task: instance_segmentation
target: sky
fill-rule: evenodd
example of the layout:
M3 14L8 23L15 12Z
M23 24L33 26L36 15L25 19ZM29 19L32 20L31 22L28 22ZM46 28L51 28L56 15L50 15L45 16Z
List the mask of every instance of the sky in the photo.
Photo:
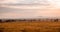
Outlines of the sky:
M49 1L46 0L0 0L0 3L5 3L10 4L8 3L14 4L18 4L16 3L22 4L20 3L25 4L36 3L44 3Z
M28 18L54 18L54 17L57 17L58 18L60 17L60 4L59 3L60 3L60 0L0 0L0 19L18 19L19 17L20 19L27 18L28 19ZM17 6L12 6L12 5L9 6L8 5L4 5L4 4L16 4ZM28 4L38 4L38 5L28 5ZM17 5L17 4L21 4L21 5ZM24 4L23 6L22 4ZM26 3L27 5L25 5ZM2 4L3 4L3 5Z

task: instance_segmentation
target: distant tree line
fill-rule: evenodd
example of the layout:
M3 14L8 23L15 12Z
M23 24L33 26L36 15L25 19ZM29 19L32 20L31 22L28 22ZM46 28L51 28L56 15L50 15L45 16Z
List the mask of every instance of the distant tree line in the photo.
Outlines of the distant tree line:
M21 21L32 21L30 22L35 21L45 21L48 22L46 21L56 22L60 21L60 19L7 19L9 20L0 19L0 22L10 22Z

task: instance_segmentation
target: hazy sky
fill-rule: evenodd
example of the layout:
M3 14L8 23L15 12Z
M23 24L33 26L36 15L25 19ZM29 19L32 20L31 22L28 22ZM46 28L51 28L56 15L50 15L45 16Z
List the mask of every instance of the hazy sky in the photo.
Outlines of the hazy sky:
M40 5L34 6L36 5L32 6L34 5L30 6L23 5L21 6L22 5L18 6L12 6L2 5L0 8L0 19L5 18L37 18L41 17L45 18L49 17L47 18L51 17L49 18L56 17L60 17L60 0L0 0L0 4L11 4L11 3L15 4L19 3L20 4L45 4L41 6ZM47 5L48 4L50 5ZM48 6L45 6L46 5Z
M47 3L49 1L47 0L1 0L0 3L16 3L14 4L19 3L27 4L32 3Z

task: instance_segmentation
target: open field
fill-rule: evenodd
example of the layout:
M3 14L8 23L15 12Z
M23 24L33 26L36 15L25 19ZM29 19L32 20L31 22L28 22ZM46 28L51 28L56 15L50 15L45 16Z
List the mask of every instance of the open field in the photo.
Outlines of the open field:
M41 22L37 21L33 22L35 21L31 22L26 22L28 21L24 22L25 21L21 22L17 21L19 22L8 22L0 23L0 32L60 32L60 22Z

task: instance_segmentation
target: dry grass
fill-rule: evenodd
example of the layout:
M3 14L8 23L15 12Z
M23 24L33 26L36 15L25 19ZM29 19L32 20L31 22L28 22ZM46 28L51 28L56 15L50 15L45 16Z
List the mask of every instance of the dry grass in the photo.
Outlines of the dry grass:
M35 21L37 22L32 21L34 22L10 22L0 23L0 32L60 32L60 22L43 22Z

